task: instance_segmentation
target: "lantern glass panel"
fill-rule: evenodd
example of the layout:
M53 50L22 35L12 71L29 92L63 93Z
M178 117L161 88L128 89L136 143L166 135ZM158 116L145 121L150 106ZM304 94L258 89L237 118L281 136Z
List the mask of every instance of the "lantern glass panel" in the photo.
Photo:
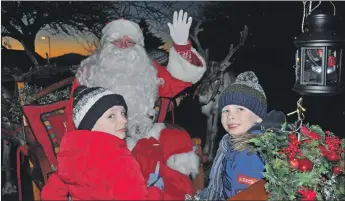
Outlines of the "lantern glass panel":
M301 56L301 84L306 85L324 85L323 83L324 78L323 73L323 66L325 59L323 56L323 52L324 53L326 48L322 47L309 47L307 48L301 48L302 55Z
M323 86L327 85L331 85L340 83L342 49L333 47L302 47L296 54L296 77L298 78L296 81L301 84L308 85ZM300 69L300 72L297 71Z
M326 67L327 65L326 80L326 84L329 85L339 85L341 82L341 74L342 62L343 52L342 48L330 47L328 48L327 49L327 60Z
M300 84L301 72L301 52L300 54L301 50L299 49L297 49L295 56L295 67L294 65L295 71L295 78L296 78L295 82L298 84Z

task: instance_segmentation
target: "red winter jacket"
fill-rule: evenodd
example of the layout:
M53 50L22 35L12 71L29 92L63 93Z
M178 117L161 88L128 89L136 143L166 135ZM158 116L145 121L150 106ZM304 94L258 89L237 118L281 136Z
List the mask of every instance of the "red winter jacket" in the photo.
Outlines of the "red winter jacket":
M134 158L131 153L127 148L125 141L106 133L100 132L79 130L72 132L66 133L61 142L60 151L57 156L58 162L58 167L57 172L52 175L48 180L42 191L41 196L42 200L67 200L67 194L71 195L73 200L161 200L163 195L162 191L156 187L147 188L142 174L139 165Z
M154 172L158 160L161 162L160 166L160 170L159 175L163 178L164 184L164 193L163 200L185 200L185 194L193 195L193 188L191 179L186 175L174 170L167 166L166 161L163 160L163 153L161 147L156 145L160 142L152 137L148 139L143 138L139 140L136 145L132 151L133 155L138 162L140 166L142 174L144 175L145 181L147 181L150 173Z

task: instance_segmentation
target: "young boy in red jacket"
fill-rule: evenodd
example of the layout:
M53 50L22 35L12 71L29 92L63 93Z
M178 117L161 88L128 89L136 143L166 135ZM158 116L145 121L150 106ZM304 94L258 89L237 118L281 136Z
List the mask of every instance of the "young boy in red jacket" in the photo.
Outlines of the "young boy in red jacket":
M151 173L149 181L146 183L140 169L139 165L133 157L131 153L127 148L125 140L127 117L127 104L122 96L100 87L88 88L81 86L74 91L73 120L77 130L75 131L66 133L61 141L60 151L57 156L58 164L57 172L52 175L48 180L42 191L41 196L42 200L68 200L68 196L71 196L72 200L161 200L163 195L163 181L157 172Z

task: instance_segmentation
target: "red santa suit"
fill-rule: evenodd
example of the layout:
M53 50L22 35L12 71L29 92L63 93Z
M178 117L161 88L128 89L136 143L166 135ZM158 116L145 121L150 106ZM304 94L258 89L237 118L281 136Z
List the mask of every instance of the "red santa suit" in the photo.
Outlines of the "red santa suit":
M172 98L185 89L201 79L206 70L206 65L204 60L191 45L190 40L187 45L174 44L169 53L169 62L166 68L155 62L145 65L148 56L140 56L146 54L143 50L143 36L139 25L128 20L121 19L108 23L103 30L103 36L101 40L100 50L82 62L72 86L71 94L74 90L80 84L88 86L101 86L109 89L124 96L129 108L128 118L129 122L129 135L133 136L137 129L140 136L136 138L139 139L151 129L153 122L150 124L143 115L148 115L143 113L151 113L146 110L154 109L154 102L159 97L165 97ZM132 50L129 48L122 50L116 49L112 50L115 46L110 42L126 35L133 40L136 44ZM75 130L71 116L72 112L73 98L66 109L67 119L66 124L68 132ZM146 86L146 88L139 89L135 92L131 91L137 88ZM127 58L130 62L124 63L122 58ZM136 129L131 123L143 127ZM163 102L163 108L167 108L167 102ZM158 118L161 122L166 117L162 116ZM150 70L145 70L146 65L150 65L153 67L146 67ZM115 68L122 65L125 66L118 69ZM152 84L153 80L157 80L156 84ZM132 70L130 65L136 65ZM155 71L150 74L151 69ZM146 106L149 109L143 110ZM144 67L142 70L141 63ZM142 81L139 79L147 79ZM152 87L149 89L150 83Z
M152 136L145 138L139 140L132 151L132 154L136 159L140 166L143 175L146 182L147 181L150 173L154 171L158 160L160 163L160 175L164 181L164 191L163 200L185 200L185 194L193 195L193 189L192 182L188 175L193 177L197 175L198 171L199 161L192 144L191 139L188 133L182 130L167 128L161 123L156 123L152 130L160 131L162 132L151 132Z

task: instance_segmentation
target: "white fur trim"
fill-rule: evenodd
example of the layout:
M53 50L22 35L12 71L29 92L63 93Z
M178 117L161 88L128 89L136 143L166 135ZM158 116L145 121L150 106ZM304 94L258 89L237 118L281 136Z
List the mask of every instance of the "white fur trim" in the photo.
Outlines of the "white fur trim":
M141 45L142 46L144 46L144 39L142 31L139 25L136 23L132 21L124 19L119 19L113 21L109 23L103 28L102 32L103 34L102 41L105 39L112 41L123 37L124 36L128 36L137 43Z
M204 58L200 56L200 55L193 47L191 50L199 59L202 63L202 66L199 67L194 65L189 62L178 53L176 51L173 46L169 52L169 62L167 66L167 69L174 78L187 82L192 82L190 83L194 84L200 80L204 74L206 70L206 66Z
M191 174L191 175L193 179L198 175L199 171L200 160L196 153L195 154L196 147L193 147L193 151L185 153L177 154L170 156L167 162L167 166L179 172L188 176Z
M155 139L159 140L161 133L162 130L166 128L165 124L163 123L155 123L150 130L149 133L148 132L146 136L145 134L145 138L147 138L147 139L151 137L155 138Z
M150 139L148 138L152 137L156 139L159 140L160 135L162 130L166 128L165 124L163 123L155 123L147 134L142 138ZM131 152L135 146L140 139L139 139L132 137L127 137L126 139L127 147Z

